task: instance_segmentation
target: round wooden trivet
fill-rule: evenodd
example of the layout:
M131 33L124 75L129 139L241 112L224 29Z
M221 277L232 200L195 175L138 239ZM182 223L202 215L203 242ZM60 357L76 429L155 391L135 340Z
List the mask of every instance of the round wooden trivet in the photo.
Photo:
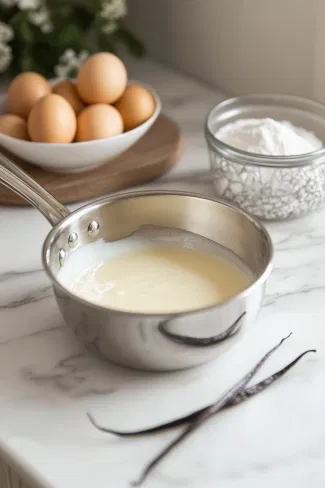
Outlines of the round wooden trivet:
M172 168L178 161L182 151L182 139L178 125L166 116L160 115L156 122L146 135L128 151L116 159L97 169L87 172L70 174L56 173L51 173L22 161L15 160L25 170L43 187L62 203L71 203L86 200L106 194L149 182L159 177ZM24 200L0 184L0 205L29 205Z

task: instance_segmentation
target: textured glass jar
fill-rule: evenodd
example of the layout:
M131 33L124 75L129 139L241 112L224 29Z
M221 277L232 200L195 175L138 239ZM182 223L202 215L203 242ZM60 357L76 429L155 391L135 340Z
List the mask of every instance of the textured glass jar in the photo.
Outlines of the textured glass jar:
M248 95L226 100L213 108L207 116L205 128L205 135L208 146L212 171L213 184L217 195L238 205L261 219L270 220L277 220L295 217L315 209L325 200L325 147L307 154L292 156L268 156L254 154L237 149L217 139L215 135L220 127L239 119L248 118L272 118L279 121L286 120L297 126L313 132L325 144L325 105L300 97L288 95Z

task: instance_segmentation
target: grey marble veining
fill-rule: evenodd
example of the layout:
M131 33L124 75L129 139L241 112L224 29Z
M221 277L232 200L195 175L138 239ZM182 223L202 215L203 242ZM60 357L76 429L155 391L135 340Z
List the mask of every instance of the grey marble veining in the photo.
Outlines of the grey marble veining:
M225 488L272 488L277 485L292 488L325 488L325 351L325 244L324 209L297 220L267 224L275 246L275 266L269 282L264 306L257 321L233 348L215 361L200 368L169 374L153 374L131 371L107 364L86 353L63 323L53 298L48 280L41 270L40 252L42 243L50 227L43 217L31 209L2 208L0 213L0 451L2 456L32 488L99 488L106 486L126 488L138 475L145 463L175 435L177 431L136 439L119 439L97 432L88 422L85 412L90 410L101 423L123 430L145 427L188 413L214 400L268 349L289 332L294 334L264 368L257 380L281 367L304 349L317 347L317 354L308 356L281 381L250 401L221 413L190 438L156 470L145 486L152 488L174 487ZM184 76L148 62L130 65L131 77L146 81L156 87L162 98L164 110L178 121L184 134L185 150L179 165L170 173L147 187L182 189L211 194L208 157L203 134L203 120L211 106L226 96Z

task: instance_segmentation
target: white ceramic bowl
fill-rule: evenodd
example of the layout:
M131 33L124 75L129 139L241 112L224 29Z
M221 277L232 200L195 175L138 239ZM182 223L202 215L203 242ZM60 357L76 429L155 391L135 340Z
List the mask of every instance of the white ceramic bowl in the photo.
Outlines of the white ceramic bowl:
M117 136L98 140L68 144L44 143L39 143L28 141L23 141L0 133L0 145L7 149L13 154L27 161L48 171L60 173L67 173L88 171L107 163L126 151L140 139L141 139L154 123L159 115L161 110L161 102L159 97L153 88L148 85L138 82L133 81L128 84L140 84L150 91L154 98L156 103L156 109L154 113L145 123L134 129ZM4 106L5 94L0 100L0 112L4 114Z

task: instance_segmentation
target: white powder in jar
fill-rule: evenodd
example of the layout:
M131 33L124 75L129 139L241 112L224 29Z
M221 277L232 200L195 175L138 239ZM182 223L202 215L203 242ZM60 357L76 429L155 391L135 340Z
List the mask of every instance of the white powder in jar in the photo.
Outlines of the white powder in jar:
M264 155L275 156L289 156L309 153L323 147L323 143L313 132L294 126L290 121L279 121L269 118L262 118L260 119L240 119L225 125L218 130L214 135L221 141L229 145L247 152Z

